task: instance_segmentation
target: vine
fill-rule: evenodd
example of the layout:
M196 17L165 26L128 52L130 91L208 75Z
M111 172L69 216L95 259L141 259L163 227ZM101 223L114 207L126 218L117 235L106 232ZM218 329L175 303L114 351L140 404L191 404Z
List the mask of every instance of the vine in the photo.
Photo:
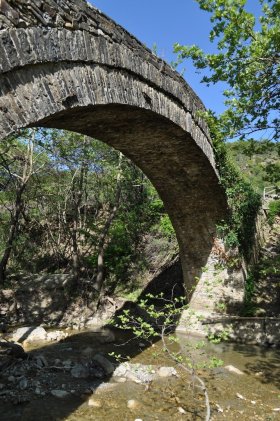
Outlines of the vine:
M217 227L218 234L223 238L227 247L231 248L238 247L240 253L244 256L246 260L250 259L251 250L254 243L255 225L257 214L261 205L261 197L252 187L248 182L244 180L239 170L228 156L227 149L222 132L219 127L219 123L213 113L207 112L206 117L213 142L215 158L220 177L220 182L225 191L227 197L229 208L229 214L227 219L220 222Z

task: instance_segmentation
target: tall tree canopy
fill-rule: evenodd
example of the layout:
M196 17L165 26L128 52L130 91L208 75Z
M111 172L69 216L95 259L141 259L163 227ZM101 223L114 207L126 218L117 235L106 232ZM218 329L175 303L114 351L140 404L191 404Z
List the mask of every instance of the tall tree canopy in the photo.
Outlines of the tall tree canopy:
M112 291L119 285L127 287L135 285L133 273L138 266L140 271L149 264L143 253L146 239L151 236L156 243L157 237L169 247L171 238L175 240L174 231L160 199L151 183L139 169L119 152L95 139L75 133L58 130L40 129L25 129L18 135L0 143L0 285L9 279L9 275L21 271L31 273L46 271L50 273L60 271L72 273L77 282L81 279L90 279L95 290L101 291L104 285Z
M259 133L272 140L278 140L280 127L279 105L280 104L280 0L258 0L262 11L261 17L257 18L246 10L247 0L196 0L201 9L211 13L212 29L210 33L210 41L216 44L217 52L213 53L204 52L197 45L187 46L175 44L174 49L181 61L187 58L191 59L197 69L205 73L201 81L208 85L224 81L228 87L224 91L226 110L217 119L224 138L228 139L238 136L247 139L255 133Z

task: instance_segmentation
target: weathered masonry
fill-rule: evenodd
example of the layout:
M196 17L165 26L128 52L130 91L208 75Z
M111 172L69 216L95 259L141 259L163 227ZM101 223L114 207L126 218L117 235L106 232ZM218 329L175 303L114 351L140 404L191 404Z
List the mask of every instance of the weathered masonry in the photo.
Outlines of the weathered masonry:
M161 196L177 233L186 285L192 287L194 278L201 275L201 268L205 266L212 250L216 223L226 213L226 200L219 184L208 128L197 112L203 109L203 104L185 81L162 60L155 55L130 34L94 7L82 0L0 0L0 138L4 139L21 128L40 126L71 130L97 138L111 145L133 160L148 176Z

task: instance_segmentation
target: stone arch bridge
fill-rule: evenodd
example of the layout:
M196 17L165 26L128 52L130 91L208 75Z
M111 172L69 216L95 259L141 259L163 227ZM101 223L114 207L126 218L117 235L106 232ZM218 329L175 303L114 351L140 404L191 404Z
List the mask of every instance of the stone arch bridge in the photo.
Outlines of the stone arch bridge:
M203 104L183 78L124 29L84 0L0 0L0 139L4 139L21 128L41 126L71 130L100 139L121 151L143 170L158 190L177 233L185 282L188 288L193 285L194 278L200 276L202 267L206 265L212 250L216 224L226 213L226 199L219 183L209 132L206 124L199 116L199 111L204 109Z

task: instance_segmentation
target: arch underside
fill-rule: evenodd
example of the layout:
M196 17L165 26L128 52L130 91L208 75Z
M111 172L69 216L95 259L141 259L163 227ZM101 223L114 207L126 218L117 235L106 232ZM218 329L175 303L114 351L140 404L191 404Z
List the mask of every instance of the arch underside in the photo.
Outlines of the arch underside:
M158 191L174 226L177 235L186 286L191 288L195 277L199 276L211 252L216 231L216 224L226 214L226 200L218 179L213 153L206 126L197 115L196 111L200 106L198 100L177 76L172 80L172 72L167 74L150 62L139 61L139 56L131 51L120 52L121 45L114 50L111 43L102 36L97 37L60 30L49 29L49 34L55 35L68 41L69 46L53 43L52 53L56 57L50 58L51 52L34 54L38 48L35 44L29 46L29 53L12 55L5 50L7 61L0 77L0 138L4 138L21 128L39 126L70 130L91 136L107 143L121 151L143 170ZM77 44L78 37L89 45L93 42L95 58ZM73 46L73 38L76 38L76 49L71 58L64 59ZM17 34L10 35L13 40L24 32L19 28ZM43 30L38 28L33 30L33 39L37 39L34 34ZM13 49L17 44L13 41Z

